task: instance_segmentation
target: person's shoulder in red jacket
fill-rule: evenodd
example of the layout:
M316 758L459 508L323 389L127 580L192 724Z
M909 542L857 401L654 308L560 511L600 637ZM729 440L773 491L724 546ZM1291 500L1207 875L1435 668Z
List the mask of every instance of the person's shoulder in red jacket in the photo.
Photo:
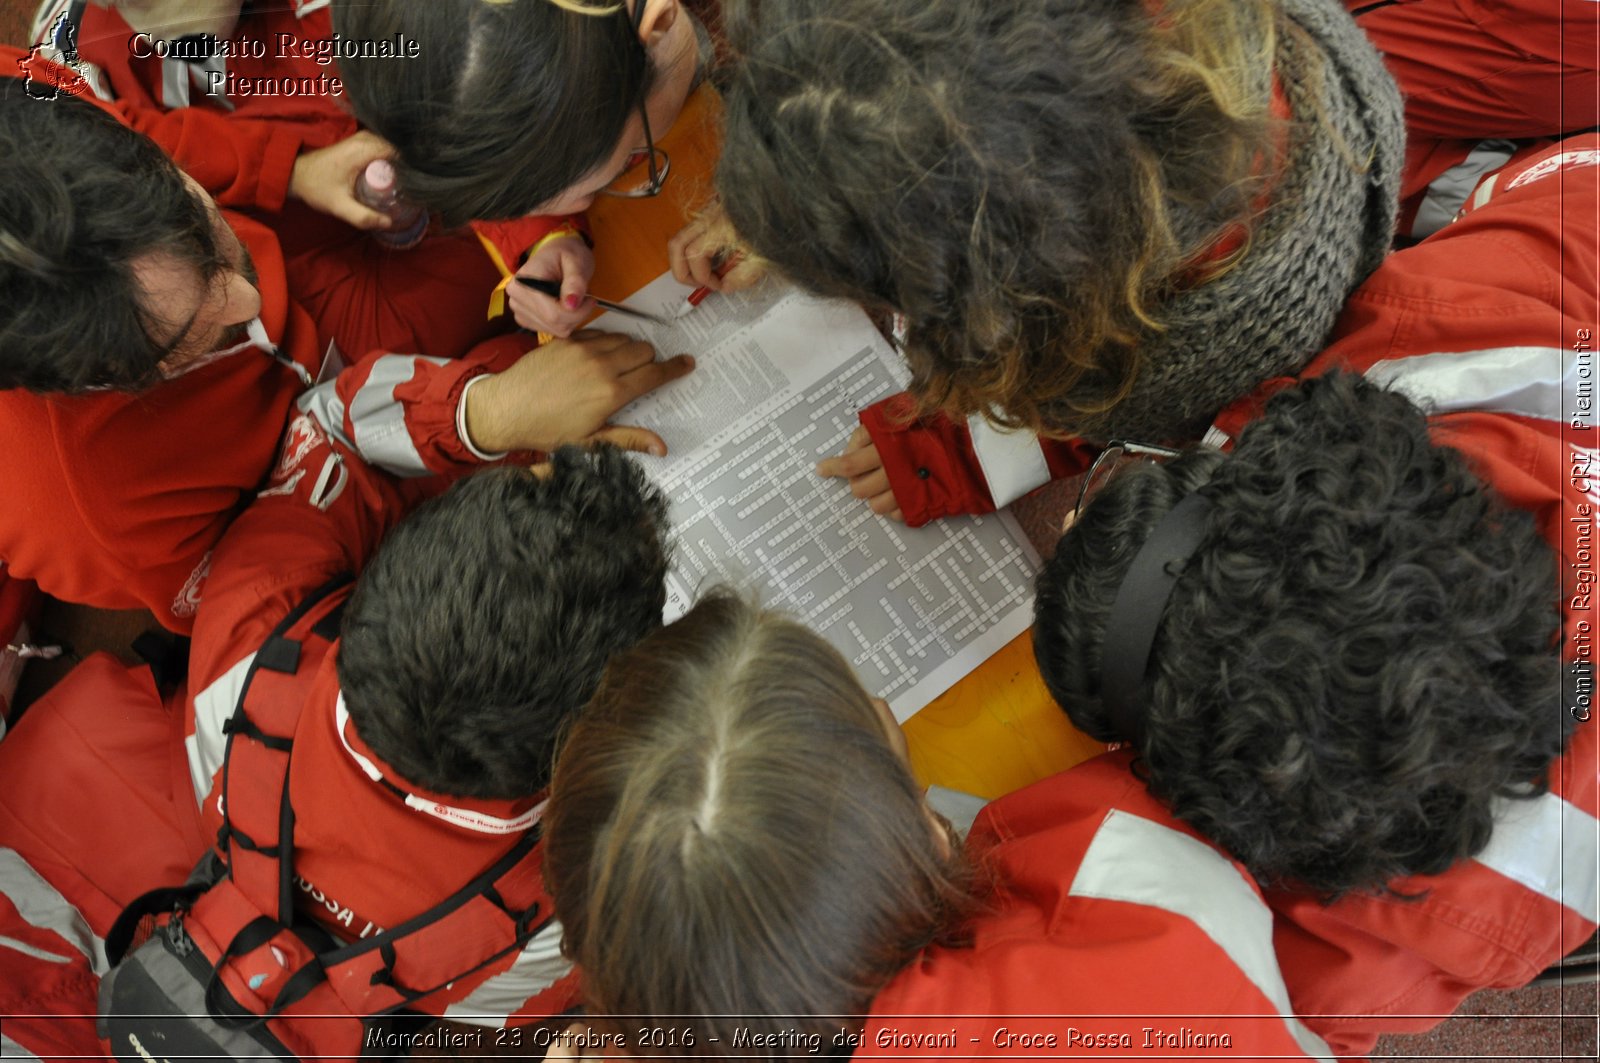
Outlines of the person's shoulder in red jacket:
M275 247L269 237L253 243L259 262L207 197L148 140L80 97L34 98L17 78L0 79L0 139L17 149L7 170L0 262L8 295L0 329L0 395L8 411L0 428L8 437L7 497L0 548L14 571L67 600L109 607L149 607L163 623L182 631L190 623L181 592L244 494L256 486L268 466L292 398L309 378L314 340L302 324L298 343L289 344L295 312L280 286L258 280L257 267L273 272Z

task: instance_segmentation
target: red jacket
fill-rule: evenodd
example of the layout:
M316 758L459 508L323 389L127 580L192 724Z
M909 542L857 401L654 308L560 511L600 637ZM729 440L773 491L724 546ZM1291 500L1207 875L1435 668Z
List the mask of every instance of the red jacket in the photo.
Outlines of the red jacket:
M358 568L391 523L438 484L395 480L369 470L301 416L269 485L218 545L192 649L191 677L204 688L191 700L183 688L165 705L144 668L130 669L103 654L90 657L36 704L0 745L0 1016L0 1053L45 1058L100 1055L93 1019L100 977L107 971L104 936L124 906L149 889L181 882L216 835L215 809L198 808L221 757L220 726L249 659L283 612L335 571ZM297 857L303 901L330 929L354 938L373 926L394 926L413 902L435 899L506 848L505 838L461 831L397 805L389 793L359 774L332 727L336 680L330 655L296 673L306 692L290 789L299 816ZM429 1000L436 1013L534 1017L564 1008L571 985L550 931L513 960L457 983L448 999ZM496 814L521 810L450 798L446 803ZM352 732L346 734L355 749L369 753Z
M1326 1047L1295 1018L1271 946L1271 916L1250 876L1166 812L1129 770L1132 751L1109 753L995 801L980 813L967 845L996 888L973 921L970 946L929 948L879 993L855 1054L859 1058L1109 1057L1141 1054L1182 1058L1327 1058Z
M36 701L0 746L0 1017L0 1055L24 1058L99 1058L101 1051L94 1020L100 976L107 970L104 939L122 909L147 890L183 882L206 849L182 754L182 715L164 705L146 668L128 668L107 654L94 654Z
M1385 57L1407 100L1407 126L1413 136L1432 138L1532 137L1561 135L1596 123L1595 74L1600 71L1600 14L1590 0L1345 0L1345 5Z
M1435 438L1461 451L1510 505L1530 512L1559 557L1569 659L1595 663L1594 530L1600 507L1600 457L1595 426L1595 329L1600 317L1600 137L1569 142L1526 168L1498 175L1466 215L1439 236L1392 257L1352 299L1339 326L1339 340L1307 368L1306 376L1339 368L1362 372L1425 403ZM1593 683L1573 711L1583 717L1571 745L1553 770L1553 793L1531 802L1506 802L1487 850L1442 874L1400 881L1398 892L1426 894L1418 902L1352 895L1328 907L1300 895L1269 892L1268 901L1278 913L1277 945L1295 1009L1343 1055L1364 1055L1381 1032L1427 1029L1479 988L1519 986L1583 942L1600 923L1597 866L1600 861L1600 739L1586 707ZM1252 418L1259 403L1245 401L1218 417L1215 442L1223 442Z
M260 269L261 321L265 334L299 373L251 346L139 394L108 391L66 396L0 389L0 446L12 456L2 482L6 505L0 508L0 552L15 575L36 580L43 590L64 600L108 608L149 608L166 627L187 632L193 617L192 583L198 565L267 472L293 401L318 370L321 351L309 318L287 298L277 244L263 227L237 216L228 218Z
M264 480L295 400L323 415L371 461L406 476L474 465L486 459L464 442L459 425L461 392L472 378L508 366L531 345L527 337L507 336L488 341L460 361L376 353L310 392L325 352L307 315L287 297L278 245L261 225L230 213L228 220L255 260L263 303L259 321L283 362L252 345L142 393L96 392L69 396L0 390L0 443L13 457L3 481L7 504L0 508L0 553L11 572L63 600L114 609L148 607L165 626L185 634L191 627L206 556L235 514Z
M226 739L222 731L257 649L275 624L310 593L339 572L359 572L386 531L416 502L439 488L438 480L399 481L367 467L308 417L299 417L292 426L282 459L259 498L236 520L214 552L192 641L186 747L191 778L209 837L221 823L213 793ZM483 833L410 808L391 789L365 775L356 753L375 763L388 781L428 801L491 817L513 818L532 809L534 800L510 802L437 795L409 783L375 756L348 722L341 725L336 644L318 660L303 656L292 683L301 709L288 787L295 812L295 868L304 906L331 930L351 940L400 924L442 900L511 849L521 833ZM519 956L509 957L417 1005L435 1013L498 1026L511 1017L538 1018L569 1007L575 981L559 951L560 926L551 923Z
M1591 129L1600 123L1600 8L1586 0L1347 0L1346 5L1383 56L1404 95L1408 143L1397 231L1416 239L1448 225L1482 176L1508 163L1534 140Z
M1434 437L1461 450L1510 505L1529 511L1560 557L1569 657L1594 662L1594 523L1600 508L1600 444L1595 435L1595 347L1600 297L1600 136L1577 137L1484 183L1459 221L1415 247L1392 255L1353 295L1337 327L1335 344L1311 363L1305 376L1342 367L1400 389L1430 408ZM1399 885L1406 892L1425 887L1429 896L1419 903L1350 896L1327 908L1298 894L1268 893L1277 916L1276 943L1294 1009L1341 1054L1362 1055L1380 1032L1427 1028L1477 988L1520 985L1580 944L1596 927L1597 804L1600 752L1594 721L1586 720L1555 769L1555 794L1530 803L1509 802L1487 851L1443 874ZM1207 441L1223 446L1255 417L1269 396L1294 382L1282 377L1221 413Z
M76 40L79 66L97 97L115 102L118 111L132 127L148 135L225 206L278 211L285 204L293 163L300 152L332 144L356 131L356 120L338 104L342 91L285 94L209 93L213 72L242 79L337 78L336 65L320 65L299 45L331 37L332 31L328 0L300 0L296 2L250 5L228 43L235 46L228 57L199 63L154 55L147 37L138 37L116 9L90 4L83 9ZM60 16L71 7L71 0L55 0L40 7L33 29L33 40L47 43L46 55L61 57L50 36ZM280 33L296 45L292 48L279 47Z
M266 476L294 401L318 411L372 462L406 476L493 461L464 442L459 398L471 378L507 367L531 346L531 339L507 335L484 342L459 361L375 352L341 372L307 313L289 296L283 255L273 234L252 219L225 210L224 217L244 243L257 269L262 305L249 345L139 394L107 391L68 396L0 389L0 443L13 457L0 484L0 553L11 576L35 580L45 592L67 601L111 609L147 608L168 628L187 634L197 602L195 589L211 546ZM0 45L0 76L21 76L51 67L19 50Z

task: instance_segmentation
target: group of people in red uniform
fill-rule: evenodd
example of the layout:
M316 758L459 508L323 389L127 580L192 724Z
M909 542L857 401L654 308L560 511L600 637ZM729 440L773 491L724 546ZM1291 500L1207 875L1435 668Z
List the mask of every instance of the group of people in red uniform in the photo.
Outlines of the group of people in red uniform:
M687 0L213 3L46 1L30 48L1 48L0 435L11 449L0 526L4 571L68 603L147 610L189 645L186 671L159 686L147 670L92 656L27 711L0 747L0 1047L22 1059L148 1052L116 1013L123 908L202 869L282 924L382 963L341 1001L400 1000L432 1033L382 1043L558 1055L1363 1057L1382 1033L1427 1029L1478 988L1520 986L1592 937L1600 920L1600 754L1594 731L1595 334L1600 322L1600 11L1585 0L1123 0L1107 4L877 0L691 4ZM739 597L711 592L676 623L660 624L670 539L665 502L624 449L661 451L659 437L609 420L626 402L693 370L628 338L580 331L595 254L581 211L598 195L657 191L669 167L655 144L717 53L726 120L716 199L672 243L673 273L713 289L784 279L892 315L913 380L819 468L884 517L916 524L1000 507L1054 478L1081 477L1078 502L1040 576L1033 645L1045 683L1074 724L1113 750L990 804L962 831L927 809L895 722L818 635ZM289 1056L353 1054L277 938L243 936L212 960L232 1008L272 1018L260 1043ZM356 178L381 158L434 220L415 248L385 247ZM202 894L158 918L172 941L212 913ZM341 96L264 91L329 77ZM555 298L505 281L510 272L558 284Z

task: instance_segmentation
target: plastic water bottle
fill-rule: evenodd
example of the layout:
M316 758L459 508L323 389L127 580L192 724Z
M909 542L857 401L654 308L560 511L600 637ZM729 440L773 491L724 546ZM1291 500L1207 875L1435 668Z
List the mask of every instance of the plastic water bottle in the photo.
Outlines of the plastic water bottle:
M369 235L390 249L401 250L416 246L424 238L429 222L429 214L426 209L401 197L394 167L388 160L378 159L369 163L357 180L355 192L358 200L389 217L392 226L388 229L372 230Z

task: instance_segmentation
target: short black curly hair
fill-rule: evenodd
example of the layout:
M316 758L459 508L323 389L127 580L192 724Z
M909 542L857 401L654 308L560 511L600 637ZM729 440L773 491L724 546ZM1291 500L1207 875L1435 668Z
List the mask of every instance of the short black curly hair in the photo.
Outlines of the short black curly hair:
M1106 618L1133 557L1160 518L1188 493L1199 489L1211 503L1205 535L1175 587L1158 632L1143 690L1147 737L1139 751L1150 789L1182 818L1232 853L1263 884L1308 889L1328 898L1357 889L1381 889L1398 876L1437 873L1482 849L1490 837L1496 798L1536 796L1547 789L1549 763L1562 752L1573 722L1562 710L1556 567L1529 514L1508 509L1456 451L1431 441L1424 415L1406 398L1346 373L1309 381L1275 398L1228 455L1195 448L1165 465L1135 465L1109 483L1063 537L1038 582L1034 647L1046 684L1077 726L1100 740L1118 740L1098 691Z
M661 625L668 563L666 501L635 463L612 447L590 451L566 447L554 453L552 475L541 480L524 469L496 468L469 477L418 509L391 532L358 581L343 618L337 658L338 679L357 732L376 754L414 784L449 795L514 799L534 795L548 784L559 734L568 720L590 697L611 657Z

